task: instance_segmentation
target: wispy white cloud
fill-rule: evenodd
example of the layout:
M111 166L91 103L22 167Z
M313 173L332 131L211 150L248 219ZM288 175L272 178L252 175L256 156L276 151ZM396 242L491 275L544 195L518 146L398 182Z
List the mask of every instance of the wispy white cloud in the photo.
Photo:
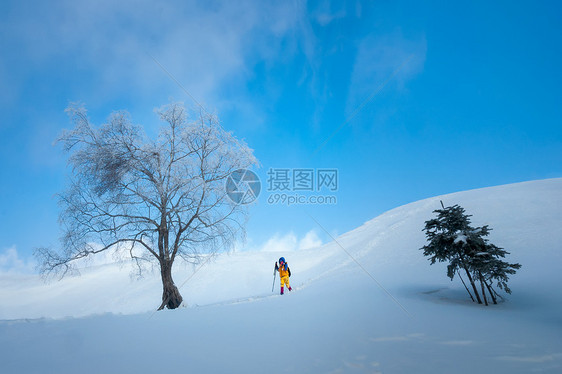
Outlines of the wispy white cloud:
M370 338L369 340L373 342L402 342L406 341L419 340L424 338L426 336L422 333L411 333L413 334L409 334L402 336L390 336L384 337Z
M401 90L409 80L422 72L426 57L427 44L425 38L422 34L416 38L407 38L399 31L390 34L382 35L370 35L363 39L359 44L351 78L351 82L348 96L347 111L349 115L388 80L384 90L395 89Z
M154 96L182 95L181 91L153 60L151 55L159 61L201 102L214 104L225 97L224 92L230 84L240 84L236 91L239 96L245 87L245 82L252 73L253 66L263 59L276 60L279 56L279 47L283 38L292 33L302 8L290 2L274 2L258 6L252 1L231 2L223 1L210 3L195 1L144 2L120 1L75 2L67 0L56 4L47 4L28 9L23 5L13 7L10 17L19 21L3 25L3 34L10 35L11 45L19 47L15 54L20 61L26 61L25 73L46 71L57 65L66 69L74 86L74 92L67 90L68 94L79 95L68 100L82 100L88 103L95 100L119 100L124 97L147 98L154 103ZM18 64L14 63L3 70L16 69Z
M318 247L323 244L315 230L308 231L300 240L294 232L290 232L283 235L276 233L262 245L258 247L258 250L272 252L288 252Z
M554 353L552 354L539 355L531 356L501 356L497 357L497 359L505 361L517 362L524 363L542 363L549 362L562 359L562 353Z
M263 251L274 252L287 252L296 250L298 240L296 236L293 232L291 232L284 235L276 234L274 235L263 244L260 249Z
M385 337L375 338L371 338L370 341L375 342L398 342L411 340L408 337L404 336L393 336L391 337Z
M311 15L319 25L325 26L329 24L335 20L340 19L346 16L347 12L345 8L345 2L333 2L329 0L324 0L319 3L316 8L311 13Z
M298 249L306 249L318 247L322 245L322 241L315 230L310 230L312 231L307 232L305 236L299 241Z
M27 260L20 257L17 250L15 246L13 246L4 250L0 255L0 273L25 273L23 274L33 273L35 267L35 263L31 260Z
M455 346L466 346L474 344L474 341L468 340L453 340L449 341L445 341L440 344L446 345Z

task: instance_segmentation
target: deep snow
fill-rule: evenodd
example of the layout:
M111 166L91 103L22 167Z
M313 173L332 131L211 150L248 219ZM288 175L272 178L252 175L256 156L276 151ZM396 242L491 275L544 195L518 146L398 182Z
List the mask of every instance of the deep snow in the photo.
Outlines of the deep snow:
M496 373L562 372L562 292L560 288L562 257L562 179L550 179L462 192L424 200L394 209L337 238L337 242L312 249L287 253L265 252L239 252L222 255L205 265L191 278L194 268L188 266L176 268L175 279L187 303L184 309L154 313L161 291L157 273L138 281L129 279L129 270L114 264L103 264L82 269L82 276L44 285L35 275L0 274L0 356L2 373L153 372L165 370L199 373ZM499 305L487 307L472 304L459 280L448 281L443 263L430 266L419 249L426 242L422 230L424 223L440 205L439 199L447 205L460 204L471 214L474 226L489 224L493 229L490 238L493 243L509 251L508 261L522 263L522 267L509 283L514 293ZM282 255L288 259L292 272L291 283L297 290L284 296L271 293L273 263ZM345 251L355 258L360 267Z

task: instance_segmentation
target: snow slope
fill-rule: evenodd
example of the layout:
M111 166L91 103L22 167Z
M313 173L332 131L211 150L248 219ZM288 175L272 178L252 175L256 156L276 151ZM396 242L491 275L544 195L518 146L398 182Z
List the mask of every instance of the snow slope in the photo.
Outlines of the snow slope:
M562 257L562 179L550 179L462 192L419 201L392 210L337 238L337 242L312 249L288 253L262 252L238 252L219 256L196 272L189 266L176 269L175 279L186 301L186 307L179 310L154 313L161 291L157 273L139 281L130 280L128 269L114 264L104 264L83 269L82 276L45 285L34 275L0 274L0 356L2 373L151 372L165 370L199 373L427 373L497 373L562 372L562 292L560 288ZM490 239L493 243L510 251L508 260L524 265L510 281L513 292L501 305L486 307L472 304L459 280L448 281L443 263L430 266L419 249L424 243L423 224L440 205L439 199L447 205L460 204L472 215L473 225L489 224L493 229ZM282 255L286 257L293 273L291 281L296 290L284 297L271 293L273 262Z

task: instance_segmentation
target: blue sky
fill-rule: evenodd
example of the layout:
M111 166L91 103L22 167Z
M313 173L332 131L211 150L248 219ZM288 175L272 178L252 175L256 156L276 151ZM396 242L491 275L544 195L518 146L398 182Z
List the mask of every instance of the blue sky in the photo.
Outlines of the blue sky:
M258 249L271 245L288 250L330 240L328 234L339 235L394 207L423 198L456 191L543 178L562 177L562 32L561 5L557 2L483 2L319 1L210 1L145 2L83 1L28 2L3 1L0 6L0 252L27 259L35 246L57 246L59 234L56 194L64 189L67 171L65 154L53 143L60 131L71 126L63 110L72 102L84 102L94 123L101 125L113 110L125 109L152 134L160 126L153 109L173 100L195 105L188 95L161 69L156 60L201 104L218 113L224 126L249 144L262 165L258 172L265 188L269 168L338 169L337 205L268 205L266 190L250 211L245 248Z

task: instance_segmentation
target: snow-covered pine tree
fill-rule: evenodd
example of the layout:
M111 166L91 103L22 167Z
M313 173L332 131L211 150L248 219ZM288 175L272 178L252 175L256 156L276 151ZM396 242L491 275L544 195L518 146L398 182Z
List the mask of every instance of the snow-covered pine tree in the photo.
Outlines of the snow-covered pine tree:
M435 210L434 213L437 213L437 218L426 221L424 230L429 243L421 248L424 252L424 256L428 256L431 263L448 261L447 274L452 280L459 271L464 270L469 281L477 301L480 305L482 302L470 270L470 255L466 252L467 248L463 245L463 241L467 237L463 234L470 231L470 216L465 214L465 209L457 205L451 207ZM474 301L474 298L465 283L466 290Z
M472 300L488 305L486 290L490 295L493 302L497 303L496 297L497 293L493 288L493 282L497 281L497 287L511 294L511 290L507 287L508 276L513 274L522 266L518 264L511 264L501 260L508 252L490 243L487 238L491 229L487 226L473 228L470 224L471 215L465 214L465 209L458 205L449 207L444 207L434 211L438 217L425 222L425 231L428 244L421 248L425 256L429 256L431 263L448 261L447 274L452 281L456 273L458 274ZM470 283L474 297L464 282L461 275L463 269ZM475 284L480 281L480 292Z
M495 296L499 294L493 289L493 283L496 282L497 287L505 291L506 293L511 294L511 290L508 286L509 275L515 274L517 269L521 268L521 265L517 263L511 264L502 260L509 252L491 243L485 238L489 233L490 229L485 225L479 238L483 243L480 244L477 252L472 260L472 266L482 284L482 289L486 288L490 295L494 304L498 304Z

